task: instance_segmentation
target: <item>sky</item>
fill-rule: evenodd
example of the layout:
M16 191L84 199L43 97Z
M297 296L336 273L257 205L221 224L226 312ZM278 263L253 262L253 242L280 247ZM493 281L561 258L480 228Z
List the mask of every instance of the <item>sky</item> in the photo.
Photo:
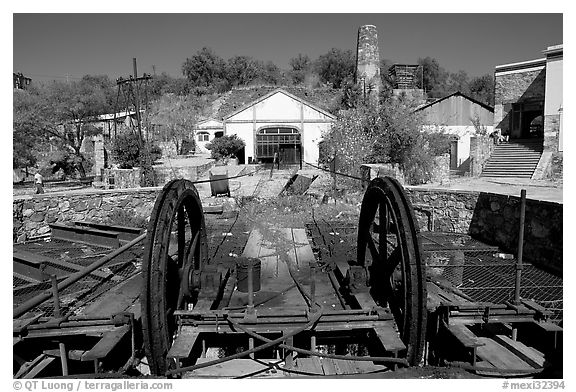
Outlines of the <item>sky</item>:
M139 74L165 72L174 77L182 77L181 67L184 61L205 46L212 48L216 54L226 59L236 55L246 55L265 61L271 61L281 68L288 69L290 59L301 53L314 59L334 48L356 50L357 27L367 24L376 25L378 32L380 57L396 63L415 63L419 57L433 56L449 72L466 71L471 77L494 73L494 65L540 58L545 47L563 42L563 17L561 13L539 14L457 14L447 13L425 14L391 14L381 13L359 14L340 13L292 14L160 14L156 13L138 14L69 14L55 13L51 14L13 13L13 72L21 72L35 80L73 80L87 74L104 74L114 78L132 74L132 58L137 58Z

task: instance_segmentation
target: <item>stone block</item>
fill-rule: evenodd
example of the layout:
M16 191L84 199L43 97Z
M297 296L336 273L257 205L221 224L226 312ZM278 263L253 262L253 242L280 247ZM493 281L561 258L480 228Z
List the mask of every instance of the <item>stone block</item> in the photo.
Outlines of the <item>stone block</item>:
M30 220L33 222L40 222L44 221L44 219L45 215L43 213L39 212L35 212L30 216Z

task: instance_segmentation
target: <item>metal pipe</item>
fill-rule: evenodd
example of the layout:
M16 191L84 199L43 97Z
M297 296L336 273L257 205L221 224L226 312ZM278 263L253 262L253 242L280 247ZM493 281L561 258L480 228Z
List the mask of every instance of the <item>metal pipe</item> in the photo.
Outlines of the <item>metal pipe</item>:
M517 305L520 301L521 276L523 256L523 244L524 240L525 220L526 196L526 190L522 188L521 193L520 218L519 230L518 247L518 252L516 268L515 297L514 298L515 302Z
M146 238L146 232L128 243L105 256L81 270L72 274L66 279L57 285L58 290L63 290L97 269L101 267L109 261ZM25 302L13 310L13 318L16 318L22 315L31 309L52 297L53 293L51 291L47 291L36 296Z

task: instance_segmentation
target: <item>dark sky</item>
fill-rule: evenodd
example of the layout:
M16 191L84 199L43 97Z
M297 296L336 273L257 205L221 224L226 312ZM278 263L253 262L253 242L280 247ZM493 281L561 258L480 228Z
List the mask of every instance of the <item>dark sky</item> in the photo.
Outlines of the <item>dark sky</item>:
M152 73L154 64L157 73L166 72L173 76L181 76L181 66L184 61L204 46L210 47L220 56L226 59L235 55L247 55L262 60L271 61L282 68L288 68L289 60L299 53L308 54L313 60L333 47L355 50L358 26L372 23L378 29L381 58L401 63L415 63L419 57L430 56L436 58L442 66L452 72L463 69L471 76L493 73L494 65L540 58L542 50L551 45L562 43L563 14L443 14L13 14L13 69L37 80L75 78L88 74L106 74L114 78L132 73L132 58L137 57L139 73Z

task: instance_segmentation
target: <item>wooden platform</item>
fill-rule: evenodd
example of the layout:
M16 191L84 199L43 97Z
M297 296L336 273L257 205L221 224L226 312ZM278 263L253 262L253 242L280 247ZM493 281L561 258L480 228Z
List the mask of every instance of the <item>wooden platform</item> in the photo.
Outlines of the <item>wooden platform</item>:
M376 365L371 362L335 359L315 357L307 358L295 358L293 367L287 368L285 363L277 359L237 359L185 373L184 378L230 378L249 377L253 378L318 377L336 377L340 376L365 374L384 371L388 368L382 365ZM200 364L212 361L215 358L199 358L196 364Z
M253 257L261 259L261 273L260 278L261 290L255 293L254 298L255 306L274 308L291 307L307 307L306 301L294 283L294 279L300 282L306 292L310 293L310 263L316 263L312 249L309 243L304 229L296 229L284 228L277 231L262 233L258 230L252 230L242 255L244 257ZM324 307L331 310L343 308L326 272L317 269L315 274L316 300ZM228 303L222 306L235 307L244 307L248 302L247 294L234 290Z

